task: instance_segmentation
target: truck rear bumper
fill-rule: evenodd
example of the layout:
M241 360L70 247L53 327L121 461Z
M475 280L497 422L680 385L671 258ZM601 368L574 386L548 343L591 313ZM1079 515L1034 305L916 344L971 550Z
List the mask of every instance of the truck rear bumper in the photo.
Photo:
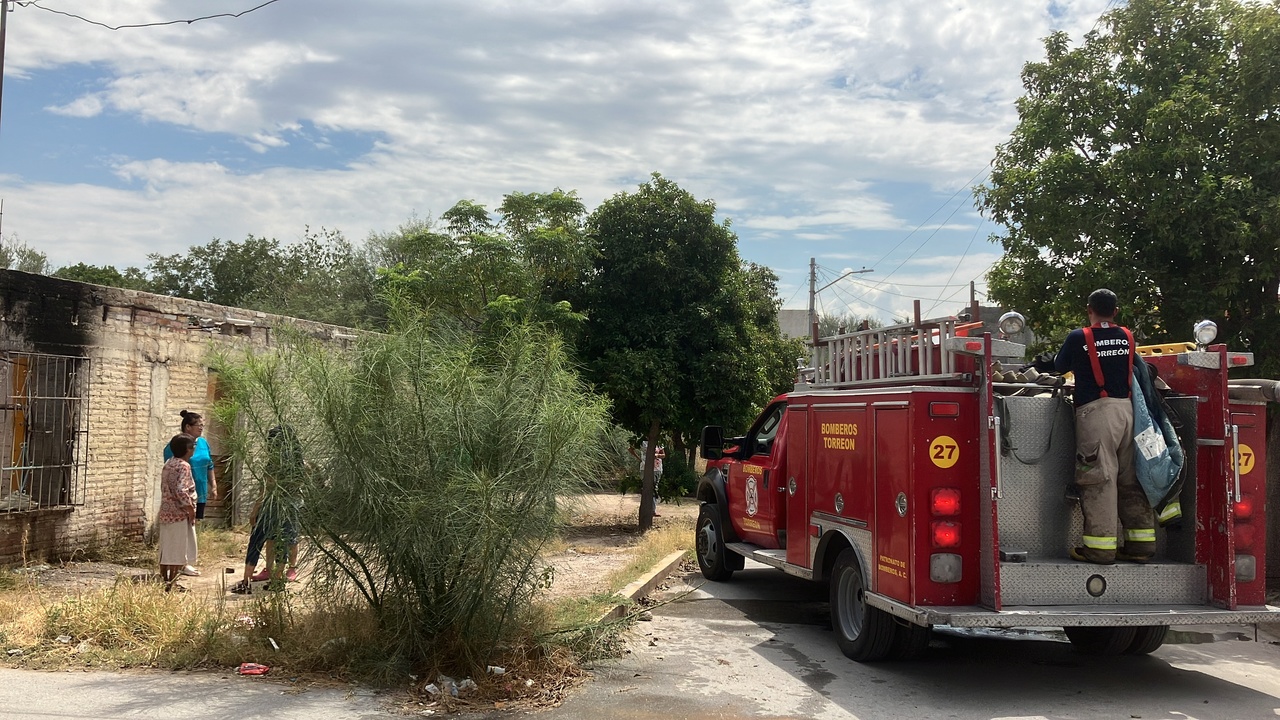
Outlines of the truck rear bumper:
M868 591L865 602L893 615L921 625L948 625L954 627L992 627L1003 628L1036 627L1109 626L1117 627L1134 626L1280 623L1280 607L1263 606L1226 610L1203 605L1115 605L1007 606L999 612L978 606L932 607L914 607Z

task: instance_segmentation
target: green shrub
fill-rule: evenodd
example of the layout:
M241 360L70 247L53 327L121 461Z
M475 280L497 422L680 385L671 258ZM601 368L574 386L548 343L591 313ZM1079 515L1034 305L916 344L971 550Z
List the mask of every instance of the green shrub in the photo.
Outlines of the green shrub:
M547 579L538 554L559 531L558 496L577 491L601 472L607 406L572 371L559 338L532 327L516 327L498 337L480 338L453 327L403 319L392 333L363 337L351 350L341 351L305 338L284 338L275 353L222 358L216 364L227 389L227 400L217 411L225 427L237 428L228 444L246 471L280 507L301 507L300 524L314 556L313 582L321 594L337 599L355 592L375 612L382 635L388 639L387 660L418 665L483 666ZM306 460L305 470L282 479L270 477L264 442L269 427L289 424Z

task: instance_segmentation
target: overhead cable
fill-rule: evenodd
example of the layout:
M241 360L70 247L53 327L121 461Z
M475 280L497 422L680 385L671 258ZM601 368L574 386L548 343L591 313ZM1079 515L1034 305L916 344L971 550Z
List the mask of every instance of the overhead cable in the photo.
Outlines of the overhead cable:
M252 8L236 13L220 13L187 19L133 24L127 24L114 26L84 17L77 14L43 6L36 0L15 0L15 5L23 7L31 7L52 13L65 16L114 31L125 29L145 28L179 24L192 24L200 21L221 18L239 18L281 0L268 0Z

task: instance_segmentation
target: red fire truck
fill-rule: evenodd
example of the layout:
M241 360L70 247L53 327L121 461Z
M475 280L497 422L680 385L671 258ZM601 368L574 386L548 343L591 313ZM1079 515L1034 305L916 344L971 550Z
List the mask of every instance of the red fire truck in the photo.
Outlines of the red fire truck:
M1147 654L1163 644L1169 625L1280 622L1280 608L1265 605L1265 403L1277 399L1274 381L1228 381L1228 370L1253 364L1251 354L1229 352L1201 331L1201 343L1143 349L1143 353L1170 390L1165 398L1186 456L1180 501L1184 520L1159 529L1155 562L1097 565L1069 560L1068 549L1081 544L1081 513L1066 493L1075 472L1074 414L1064 388L994 380L994 368L1020 365L1026 348L999 335L968 336L975 330L950 317L820 338L794 390L771 401L743 437L726 439L718 426L704 429L701 449L710 466L698 489L697 557L704 577L725 581L750 558L795 576L828 583L833 628L843 653L858 661L911 657L923 653L935 624L961 628L1061 627L1079 650L1101 654Z

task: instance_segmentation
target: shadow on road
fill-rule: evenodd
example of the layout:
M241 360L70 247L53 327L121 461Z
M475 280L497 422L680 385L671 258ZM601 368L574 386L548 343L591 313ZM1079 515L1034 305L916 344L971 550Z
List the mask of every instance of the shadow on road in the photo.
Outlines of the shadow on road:
M749 568L723 583L704 583L698 574L685 578L696 590L662 609L664 615L699 620L713 630L745 621L767 629L766 638L751 646L754 653L856 718L925 717L984 718L1196 718L1201 720L1276 717L1280 712L1280 649L1267 643L1229 641L1191 645L1168 645L1151 656L1097 657L1076 653L1071 645L1048 634L1012 632L999 637L936 631L928 652L919 661L856 663L840 655L830 629L825 587L764 568Z

